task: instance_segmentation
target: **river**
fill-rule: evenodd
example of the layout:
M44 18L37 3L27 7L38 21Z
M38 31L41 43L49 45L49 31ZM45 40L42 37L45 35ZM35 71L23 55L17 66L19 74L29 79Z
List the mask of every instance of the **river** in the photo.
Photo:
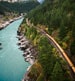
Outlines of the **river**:
M22 55L23 54L21 50L17 49L19 48L17 45L18 39L16 38L17 34L17 31L19 26L23 20L24 19L20 19L16 21L15 21L9 25L4 29L0 31L0 43L2 43L1 47L3 48L1 49L0 50L0 81L21 81L25 73L27 68L29 65L28 63L24 61L24 59Z

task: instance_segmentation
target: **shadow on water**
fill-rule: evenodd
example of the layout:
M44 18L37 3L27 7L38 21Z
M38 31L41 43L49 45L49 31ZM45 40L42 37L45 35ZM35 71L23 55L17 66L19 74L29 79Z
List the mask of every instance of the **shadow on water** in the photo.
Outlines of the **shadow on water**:
M2 43L0 43L0 51L2 48Z
M1 46L3 44L1 43L0 43Z

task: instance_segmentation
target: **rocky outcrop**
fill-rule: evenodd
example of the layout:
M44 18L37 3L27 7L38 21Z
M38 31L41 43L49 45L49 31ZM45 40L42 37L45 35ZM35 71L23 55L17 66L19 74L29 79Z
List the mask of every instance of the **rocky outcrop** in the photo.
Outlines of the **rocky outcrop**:
M19 33L17 37L19 41L18 41L17 45L19 45L19 49L23 51L23 56L25 59L25 61L30 62L28 63L33 64L36 58L37 53L34 47L34 46L31 45L29 40L27 40L27 39L24 35Z
M19 28L17 32L18 37L17 35L18 41L17 45L19 46L19 49L23 51L23 56L26 62L30 62L28 63L32 64L28 67L27 72L26 72L22 81L29 81L29 76L28 78L29 70L34 63L36 59L37 53L36 48L35 50L36 46L35 48L31 43L26 37L27 36L23 36L25 35L21 32L20 31L19 29L21 28Z

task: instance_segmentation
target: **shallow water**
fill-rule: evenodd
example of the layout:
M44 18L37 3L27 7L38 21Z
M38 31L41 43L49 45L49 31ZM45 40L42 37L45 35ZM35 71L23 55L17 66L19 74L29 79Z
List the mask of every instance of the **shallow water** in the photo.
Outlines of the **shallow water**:
M2 45L0 47L2 47L2 49L0 49L0 81L21 81L25 73L27 68L29 65L28 63L24 61L24 59L22 55L23 54L22 51L21 51L17 48L19 48L17 45L18 39L16 38L17 34L17 31L19 26L23 20L24 19L20 19L20 20L15 21L9 25L4 29L0 31L0 43L2 43Z

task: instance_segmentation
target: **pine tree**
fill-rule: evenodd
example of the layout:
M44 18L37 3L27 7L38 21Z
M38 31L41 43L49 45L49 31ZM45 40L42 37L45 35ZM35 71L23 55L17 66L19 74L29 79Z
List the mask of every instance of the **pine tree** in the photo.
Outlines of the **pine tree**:
M56 63L53 70L51 78L52 80L50 81L64 81L64 77L62 68L60 64L58 63L60 62L56 62Z
M64 24L64 21L62 21L61 24L59 34L59 36L61 40L66 36L67 32L67 30Z

